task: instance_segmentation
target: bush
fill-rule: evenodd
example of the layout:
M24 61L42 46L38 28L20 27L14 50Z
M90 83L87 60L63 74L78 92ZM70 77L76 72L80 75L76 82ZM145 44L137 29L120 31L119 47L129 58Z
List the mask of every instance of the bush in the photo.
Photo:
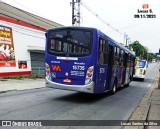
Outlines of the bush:
M41 75L36 74L32 75L23 75L11 76L7 76L2 78L5 79L13 79L20 80L25 78L32 79L40 78L44 78L44 75Z

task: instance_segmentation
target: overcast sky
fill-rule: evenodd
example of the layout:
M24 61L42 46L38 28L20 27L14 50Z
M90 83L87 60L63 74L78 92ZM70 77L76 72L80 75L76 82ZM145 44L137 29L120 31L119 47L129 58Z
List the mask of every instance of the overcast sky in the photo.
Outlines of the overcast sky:
M151 52L158 52L158 51L160 47L160 1L158 0L83 0L84 3L91 9L95 12L108 23L114 28L119 30L119 33L112 29L108 26L103 23L98 19L91 13L82 5L81 9L82 17L82 21L81 26L95 27L101 30L110 36L114 39L119 42L124 42L124 33L126 33L131 40L132 42L136 40L138 40L142 45L147 47ZM72 24L72 9L70 5L71 0L1 0L4 2L32 13L43 17L63 25L67 26L71 26ZM143 10L142 6L143 4L147 4L150 6L147 10L151 9L152 13L139 13L139 15L143 15L152 14L156 15L156 18L134 18L134 15L138 13L138 9Z

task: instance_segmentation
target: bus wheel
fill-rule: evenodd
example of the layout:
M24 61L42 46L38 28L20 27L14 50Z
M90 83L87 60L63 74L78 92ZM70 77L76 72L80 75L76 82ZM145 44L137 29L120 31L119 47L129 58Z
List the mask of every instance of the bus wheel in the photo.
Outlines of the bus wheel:
M111 91L111 95L114 95L116 91L116 83L115 81L113 87Z
M126 85L126 87L129 87L130 83L129 81Z

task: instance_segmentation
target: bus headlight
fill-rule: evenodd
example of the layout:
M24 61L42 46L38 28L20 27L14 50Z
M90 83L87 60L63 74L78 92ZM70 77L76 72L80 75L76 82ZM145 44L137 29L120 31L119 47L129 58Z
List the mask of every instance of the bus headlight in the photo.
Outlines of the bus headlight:
M50 69L49 65L46 63L45 64L46 77L47 78L50 80L51 80L51 76Z
M89 67L87 71L85 80L85 84L87 84L91 83L91 82L93 78L93 74L94 66L90 66L92 67Z

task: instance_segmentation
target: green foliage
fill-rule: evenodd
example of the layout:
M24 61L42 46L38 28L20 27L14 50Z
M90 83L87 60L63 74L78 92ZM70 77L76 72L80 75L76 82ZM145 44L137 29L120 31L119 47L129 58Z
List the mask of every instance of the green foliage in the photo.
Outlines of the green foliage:
M7 76L3 78L5 79L15 79L19 80L23 78L23 77L19 75L17 76Z
M140 41L134 41L133 43L128 46L131 47L135 53L137 57L141 58L139 59L144 59L148 61L151 61L154 57L155 59L155 55L152 53L148 53L148 48L143 46L143 45L138 42Z
M25 78L32 79L40 78L44 78L44 75L19 75L17 76L7 76L2 78L7 79L13 79L20 80Z
M148 53L148 48L143 46L143 45L138 42L140 41L134 41L133 43L128 46L131 47L132 47L134 52L135 52L136 56L140 58L140 59L144 59L150 61L154 58L155 58L155 55L152 53Z

